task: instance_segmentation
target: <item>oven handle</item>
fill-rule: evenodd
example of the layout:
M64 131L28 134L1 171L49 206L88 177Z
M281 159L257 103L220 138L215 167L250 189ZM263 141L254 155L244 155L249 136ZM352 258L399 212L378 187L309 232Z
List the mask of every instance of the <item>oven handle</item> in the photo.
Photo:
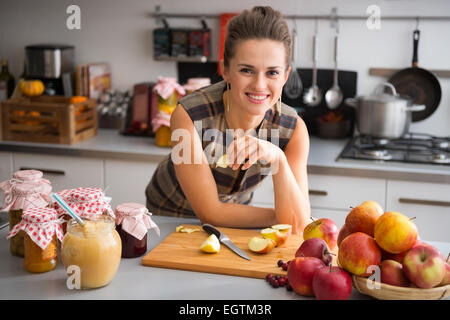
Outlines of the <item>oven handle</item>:
M399 202L401 203L412 204L426 205L437 206L450 207L450 202L444 201L429 200L417 199L403 198L399 198L398 201Z

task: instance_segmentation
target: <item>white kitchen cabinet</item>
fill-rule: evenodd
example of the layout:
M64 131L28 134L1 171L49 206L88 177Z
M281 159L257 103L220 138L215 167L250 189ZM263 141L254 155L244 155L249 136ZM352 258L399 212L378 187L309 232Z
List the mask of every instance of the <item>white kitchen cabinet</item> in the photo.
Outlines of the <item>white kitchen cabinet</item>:
M158 162L133 161L105 159L105 181L106 195L112 198L111 205L114 207L121 203L130 202L136 202L145 205L146 201L145 190L152 176L158 165Z
M309 190L310 203L312 208L321 208L339 210L345 210L349 211L351 206L354 207L367 200L372 200L377 202L384 208L385 206L386 180L382 179L355 177L348 177L332 175L308 174Z
M409 217L416 217L414 221L418 228L421 239L433 241L450 241L450 184L416 182L387 180L387 211L397 211Z
M50 180L54 192L60 191L64 189L83 187L104 187L103 170L103 159L98 159L79 157L72 157L56 155L49 155L22 153L13 153L14 171L28 169L34 169L42 171L46 179Z
M373 200L377 202L384 208L385 204L386 182L384 179L349 177L330 175L308 174L309 192L309 196L312 209L323 209L340 210L346 212L350 212L350 206L356 206L367 200ZM254 193L252 204L263 206L274 206L274 194L272 176L268 176Z
M13 161L12 152L0 152L0 182L3 181L8 180L12 178L13 170Z

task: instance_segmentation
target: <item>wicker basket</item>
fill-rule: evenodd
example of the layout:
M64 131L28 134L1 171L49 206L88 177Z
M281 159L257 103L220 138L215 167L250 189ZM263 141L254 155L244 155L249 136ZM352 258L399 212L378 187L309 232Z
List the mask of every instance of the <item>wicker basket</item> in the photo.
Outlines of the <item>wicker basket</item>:
M380 283L380 289L375 288L371 289L367 287L367 278L352 275L353 285L360 293L371 296L380 300L437 300L444 299L450 296L450 284L445 286L435 287L430 289L412 288L394 286L382 283Z
M21 97L4 101L1 103L2 123L2 130L3 140L33 142L55 143L64 144L74 144L96 135L98 126L96 101L92 99L77 103L71 103L70 97L58 96L41 96L32 98L26 97Z

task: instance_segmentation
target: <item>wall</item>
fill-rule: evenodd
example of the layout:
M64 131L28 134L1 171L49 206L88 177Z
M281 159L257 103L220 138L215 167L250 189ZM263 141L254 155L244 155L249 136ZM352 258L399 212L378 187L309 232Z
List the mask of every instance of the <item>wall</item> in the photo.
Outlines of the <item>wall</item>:
M163 11L178 13L207 13L236 12L257 4L271 4L284 14L327 15L336 6L340 15L365 15L367 6L374 4L380 6L382 15L441 16L450 14L450 1L440 0L429 1L397 0L386 1L348 0L324 0L320 1L304 0L291 0L265 1L243 0L235 1L199 0L182 1L178 0L130 0L126 1L112 0L40 0L34 1L16 0L12 1L0 1L0 57L9 59L10 69L16 77L22 72L25 45L45 42L66 43L76 46L76 64L104 60L113 64L113 86L120 90L130 89L135 82L156 80L159 75L176 76L175 63L152 61L152 29L158 25L147 13L154 11L157 4L161 5ZM341 69L358 71L358 94L369 94L383 79L368 75L368 68L373 67L401 68L410 66L412 55L412 32L416 24L414 20L396 21L381 21L381 30L369 30L363 20L340 20L339 65ZM419 25L421 32L419 55L419 66L431 69L450 69L450 21L421 21ZM450 137L450 79L440 79L443 92L443 96L438 110L426 120L412 124L411 130ZM298 20L299 36L299 52L297 59L299 67L311 67L311 39L314 28L314 20ZM328 21L319 21L319 68L333 68L332 43L333 32ZM75 3L81 7L81 30L67 30L66 25L66 7ZM217 58L217 48L219 20L207 19L208 24L212 28L213 58ZM177 20L169 19L170 26L201 26L199 21L183 19Z

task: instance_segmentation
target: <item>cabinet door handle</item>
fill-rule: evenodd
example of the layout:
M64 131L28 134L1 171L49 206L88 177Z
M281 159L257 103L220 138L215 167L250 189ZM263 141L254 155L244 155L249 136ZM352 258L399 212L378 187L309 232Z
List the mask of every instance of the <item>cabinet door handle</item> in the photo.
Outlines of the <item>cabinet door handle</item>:
M328 194L328 192L327 191L319 190L309 190L309 194L311 195L320 196L327 196Z
M21 167L20 170L37 170L43 172L43 174L47 174L54 175L64 176L65 175L65 171L59 170L53 170L47 169L35 168L25 167Z
M450 202L442 201L429 200L415 199L404 198L400 198L397 200L401 203L414 204L426 205L439 206L450 207Z

